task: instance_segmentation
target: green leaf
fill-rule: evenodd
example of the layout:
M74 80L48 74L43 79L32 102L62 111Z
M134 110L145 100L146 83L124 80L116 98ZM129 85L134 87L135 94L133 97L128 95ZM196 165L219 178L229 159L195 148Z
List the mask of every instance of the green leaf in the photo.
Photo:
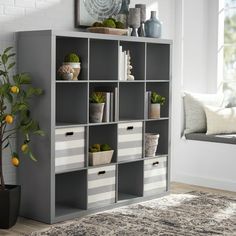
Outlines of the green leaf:
M33 96L34 95L38 96L42 94L43 92L43 90L42 89L30 87L26 92L26 97L29 98Z
M38 130L32 133L34 134L42 136L45 136L45 132L44 131L39 129L40 130Z
M2 56L2 60L3 64L6 64L8 60L8 58L7 54L4 53Z
M10 47L9 47L4 50L4 54L5 54L13 48L11 45Z
M34 156L30 150L29 155L31 159L32 160L36 162L37 162L37 160Z
M11 94L7 93L4 94L6 95L4 95L7 100L12 104L13 102L13 98Z
M14 62L10 64L7 68L9 70L14 67L16 63Z
M31 84L31 78L28 74L24 73L22 74L17 75L19 76L19 84Z
M13 53L11 54L10 55L9 53L8 58L13 57L17 54Z

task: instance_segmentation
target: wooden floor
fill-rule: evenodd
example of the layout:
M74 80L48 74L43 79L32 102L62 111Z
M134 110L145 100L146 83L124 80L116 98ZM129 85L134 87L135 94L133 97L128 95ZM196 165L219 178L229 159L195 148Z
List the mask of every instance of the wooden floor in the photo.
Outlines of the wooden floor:
M23 218L19 218L17 223L14 227L9 230L0 230L0 236L17 236L30 234L31 232L50 227L49 226L49 225L34 221ZM236 196L236 193L234 192L225 191L213 189L202 187L177 183L172 183L171 186L171 193L186 193L192 191L201 191L205 192L218 193L231 196Z

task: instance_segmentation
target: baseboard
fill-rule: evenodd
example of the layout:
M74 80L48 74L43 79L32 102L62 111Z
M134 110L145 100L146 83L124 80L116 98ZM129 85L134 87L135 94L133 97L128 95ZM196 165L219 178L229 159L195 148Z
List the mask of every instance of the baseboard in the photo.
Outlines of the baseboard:
M219 179L215 179L211 178L194 176L181 174L175 174L174 179L173 177L172 181L177 182L188 184L201 186L205 187L218 189L236 192L236 183L235 181L231 181Z

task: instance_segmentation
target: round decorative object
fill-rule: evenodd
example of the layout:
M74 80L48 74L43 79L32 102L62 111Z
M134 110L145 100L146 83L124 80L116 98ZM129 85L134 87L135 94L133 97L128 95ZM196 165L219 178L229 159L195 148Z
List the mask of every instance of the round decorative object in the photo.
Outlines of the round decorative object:
M98 20L100 21L105 19L114 15L116 15L120 12L122 4L122 0L84 0L84 5L86 9L90 16L96 20Z

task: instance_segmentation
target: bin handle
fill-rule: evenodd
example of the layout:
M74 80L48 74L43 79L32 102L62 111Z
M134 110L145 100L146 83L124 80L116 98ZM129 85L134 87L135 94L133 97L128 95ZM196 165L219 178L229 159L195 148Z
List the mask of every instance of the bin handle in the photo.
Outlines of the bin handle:
M100 171L99 170L98 175L102 175L106 173L106 171Z
M153 166L158 166L159 164L158 160L157 162L155 162L154 161Z
M66 132L66 136L70 136L74 135L74 132Z
M133 126L129 126L128 125L127 130L133 130L135 128Z

